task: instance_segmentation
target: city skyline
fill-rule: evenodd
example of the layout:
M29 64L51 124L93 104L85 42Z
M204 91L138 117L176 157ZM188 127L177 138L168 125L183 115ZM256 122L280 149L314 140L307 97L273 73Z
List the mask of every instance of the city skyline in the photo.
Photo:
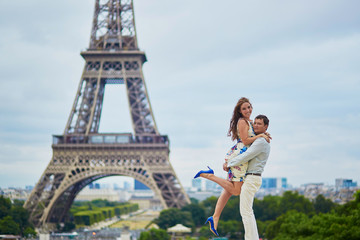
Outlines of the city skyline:
M358 139L360 114L359 109L360 71L358 67L360 47L360 18L356 10L360 5L357 1L348 1L346 5L341 1L297 1L286 3L279 1L255 3L235 2L213 6L204 1L191 2L187 1L178 6L165 1L148 2L141 0L134 0L137 32L140 49L146 52L148 60L144 65L144 74L156 122L161 134L167 134L170 139L170 160L183 186L190 186L192 178L198 170L211 166L217 175L225 176L221 168L224 155L232 143L226 135L233 107L238 99L243 96L249 97L254 107L252 118L261 113L270 117L269 132L273 135L272 147L269 160L264 172L263 177L286 177L289 184L296 186L312 182L323 182L332 185L336 178L349 178L359 183L360 156ZM35 185L51 158L51 134L62 134L69 115L84 64L79 52L88 47L94 2L89 0L53 2L39 0L30 2L24 1L0 2L0 28L4 34L0 38L0 54L7 57L0 59L0 145L0 187ZM100 130L104 132L119 132L132 130L123 86L110 86L106 91Z

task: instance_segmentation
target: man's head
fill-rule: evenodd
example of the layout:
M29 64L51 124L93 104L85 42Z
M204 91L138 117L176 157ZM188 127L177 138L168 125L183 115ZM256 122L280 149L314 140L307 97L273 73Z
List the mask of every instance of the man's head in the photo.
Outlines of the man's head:
M257 134L265 133L267 130L269 123L269 119L264 115L258 115L255 119L253 124L254 132Z

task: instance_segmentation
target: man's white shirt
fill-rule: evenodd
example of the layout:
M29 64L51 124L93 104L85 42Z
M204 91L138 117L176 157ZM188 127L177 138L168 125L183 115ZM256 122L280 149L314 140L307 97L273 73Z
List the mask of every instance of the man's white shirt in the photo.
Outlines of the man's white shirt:
M260 173L260 174L264 171L264 167L266 163L269 156L270 150L270 144L265 140L266 139L262 137L257 139L256 139L248 149L244 152L228 160L228 162L227 166L230 167L237 166L244 163L249 162L248 165L247 173Z

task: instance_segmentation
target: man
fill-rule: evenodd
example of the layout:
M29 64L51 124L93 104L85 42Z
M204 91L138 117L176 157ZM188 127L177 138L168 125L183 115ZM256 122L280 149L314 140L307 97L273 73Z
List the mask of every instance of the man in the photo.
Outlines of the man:
M233 158L229 160L227 166L230 167L239 165L248 162L248 168L245 177L244 183L241 190L240 197L240 212L244 226L245 232L245 240L259 240L258 230L257 229L256 220L252 208L255 194L259 189L262 183L262 178L261 176L270 153L270 144L263 138L257 138L252 144L246 151ZM265 133L268 127L269 123L268 118L264 115L258 115L254 121L253 127L256 134Z

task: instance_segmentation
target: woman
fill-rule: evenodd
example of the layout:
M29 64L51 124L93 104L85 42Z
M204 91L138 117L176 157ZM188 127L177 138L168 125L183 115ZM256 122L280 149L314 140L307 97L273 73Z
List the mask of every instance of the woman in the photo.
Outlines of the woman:
M227 169L227 160L231 159L243 151L245 151L258 137L263 137L269 142L269 137L265 134L255 135L252 126L252 120L250 119L252 111L252 106L248 98L242 97L237 103L234 109L232 118L230 124L228 135L232 137L232 140L237 140L237 144L229 150L225 158L225 162L223 166L224 170ZM213 216L209 217L205 223L209 222L211 231L218 236L217 229L218 222L222 211L231 196L240 194L241 188L247 168L247 164L231 167L228 173L228 180L223 179L214 175L214 171L208 166L209 170L202 170L197 173L194 178L202 177L215 182L224 188L224 190L221 194L217 202Z

